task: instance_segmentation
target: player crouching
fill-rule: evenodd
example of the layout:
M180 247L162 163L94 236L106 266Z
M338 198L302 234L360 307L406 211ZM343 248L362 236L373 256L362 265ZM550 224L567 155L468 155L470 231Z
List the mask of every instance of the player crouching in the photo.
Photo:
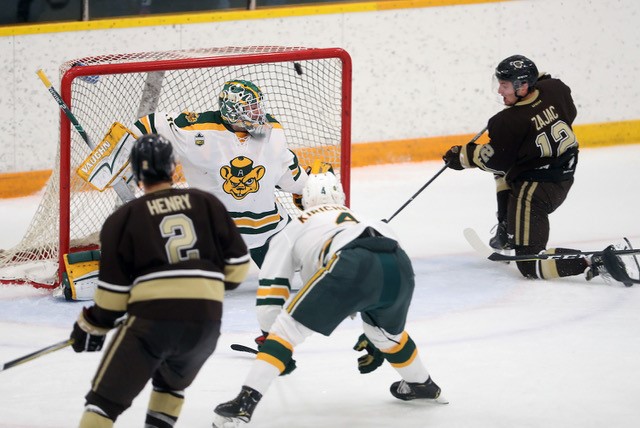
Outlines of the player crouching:
M273 238L260 273L260 283L289 288L295 272L299 269L303 285L297 294L279 304L263 305L258 313L261 330L269 332L257 355L237 397L216 407L213 427L219 428L236 426L241 422L249 422L257 405L274 379L295 369L292 356L294 348L316 331L328 337L347 316L360 312L364 331L353 349L367 352L358 359L358 369L362 374L372 372L387 360L403 379L391 385L390 393L400 400L422 399L447 403L440 395L440 387L433 381L418 354L417 346L405 329L407 314L414 288L414 274L410 259L398 243L392 230L383 221L368 221L345 206L342 187L329 165L315 162L302 193L303 212Z

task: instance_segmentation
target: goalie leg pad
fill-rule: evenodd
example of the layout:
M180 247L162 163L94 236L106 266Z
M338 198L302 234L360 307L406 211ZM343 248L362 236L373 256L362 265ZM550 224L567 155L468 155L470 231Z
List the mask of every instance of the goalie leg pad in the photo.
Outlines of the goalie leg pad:
M100 253L99 249L66 254L64 255L65 271L63 274L62 282L65 298L67 300L92 300L95 291L97 287L99 268Z

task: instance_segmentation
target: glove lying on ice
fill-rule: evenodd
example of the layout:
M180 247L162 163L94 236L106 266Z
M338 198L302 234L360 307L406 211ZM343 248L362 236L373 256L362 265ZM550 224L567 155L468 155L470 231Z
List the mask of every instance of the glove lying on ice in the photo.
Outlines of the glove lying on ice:
M353 350L360 351L366 350L367 354L358 358L358 369L362 375L364 374L372 372L382 365L384 361L384 357L381 351L380 351L372 344L369 341L365 334L361 334Z

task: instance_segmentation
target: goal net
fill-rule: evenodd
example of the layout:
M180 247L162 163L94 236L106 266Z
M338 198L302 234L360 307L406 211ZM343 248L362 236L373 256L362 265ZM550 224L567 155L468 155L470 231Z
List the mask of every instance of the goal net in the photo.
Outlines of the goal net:
M217 97L225 81L236 79L251 80L263 90L265 109L283 125L289 146L298 155L301 167L309 165L316 159L331 163L341 179L348 201L349 197L351 78L351 61L347 52L338 48L319 48L252 46L104 55L66 61L60 68L60 94L93 144L100 142L116 120L128 127L138 118L154 111L171 112L217 110ZM61 113L60 130L60 144L52 174L45 188L41 202L22 241L15 247L0 253L0 283L27 283L37 287L54 288L59 284L63 267L62 256L67 253L99 247L98 236L103 222L122 202L111 186L100 192L80 178L77 173L78 166L91 154L92 149L73 127L65 115ZM289 194L277 194L292 215L297 212ZM185 181L178 177L179 186L186 186Z

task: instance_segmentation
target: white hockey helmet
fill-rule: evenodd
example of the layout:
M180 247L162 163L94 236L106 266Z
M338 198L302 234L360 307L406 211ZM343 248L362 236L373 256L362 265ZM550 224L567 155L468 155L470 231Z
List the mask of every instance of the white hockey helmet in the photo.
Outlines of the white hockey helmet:
M334 173L330 164L321 162L316 160L308 173L309 176L302 192L302 204L305 210L318 205L329 204L333 204L344 205L345 199L345 195L342 186L340 182Z

